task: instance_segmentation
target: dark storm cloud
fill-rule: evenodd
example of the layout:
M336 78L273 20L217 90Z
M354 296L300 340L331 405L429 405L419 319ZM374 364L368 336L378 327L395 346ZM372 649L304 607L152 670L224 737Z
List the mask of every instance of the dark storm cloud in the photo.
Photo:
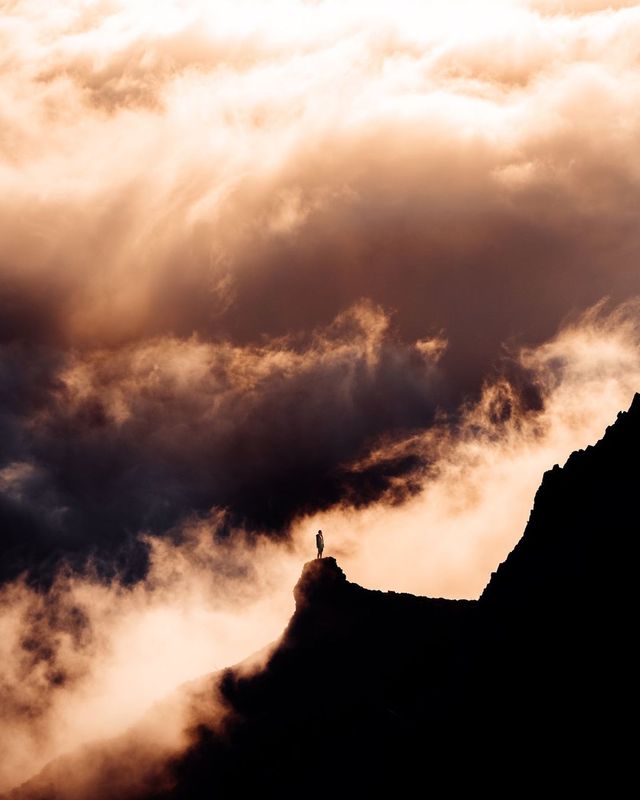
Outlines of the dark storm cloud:
M417 492L432 456L424 450L393 446L429 428L437 411L450 419L496 375L507 375L525 413L541 410L541 387L505 354L549 339L562 323L607 295L614 304L640 292L638 261L640 86L635 45L640 34L638 9L585 14L594 4L568 4L565 15L540 14L523 3L496 3L495 21L471 3L464 7L472 28L461 27L454 14L406 1L406 15L367 14L359 4L291 4L286 23L257 8L247 24L246 5L148 13L118 4L77 5L61 16L28 3L12 4L2 26L4 55L0 291L0 424L5 577L27 564L94 552L109 561L117 551L133 562L132 576L144 570L145 554L134 543L139 530L168 531L189 515L224 507L232 524L282 535L295 517L345 501L359 507L381 497L393 503ZM366 460L383 441L390 456Z
M362 503L383 491L390 477L403 469L403 462L363 474L362 487L344 467L379 437L429 425L440 391L436 360L442 344L435 340L409 348L392 340L383 313L366 303L339 317L330 328L312 334L310 342L295 349L283 339L260 348L208 343L196 340L161 339L69 360L57 374L57 381L40 397L33 396L29 410L14 409L12 420L16 442L12 453L5 453L4 470L7 498L4 566L10 572L23 562L33 564L58 549L58 555L113 556L140 530L166 531L190 513L204 513L215 506L229 509L229 523L259 530L281 531L296 513L313 511L340 501L347 484ZM25 396L39 388L36 382L21 389Z

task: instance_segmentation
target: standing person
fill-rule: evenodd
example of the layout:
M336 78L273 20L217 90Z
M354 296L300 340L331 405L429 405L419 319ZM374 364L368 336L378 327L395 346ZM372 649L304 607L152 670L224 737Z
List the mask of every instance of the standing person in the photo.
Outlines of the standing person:
M317 554L317 558L322 558L324 547L324 539L322 531L320 529L316 535Z

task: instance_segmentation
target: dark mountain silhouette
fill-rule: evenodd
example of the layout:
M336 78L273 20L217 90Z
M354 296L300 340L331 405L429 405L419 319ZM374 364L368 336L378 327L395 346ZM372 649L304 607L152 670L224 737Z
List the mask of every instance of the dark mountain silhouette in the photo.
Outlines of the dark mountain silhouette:
M619 786L635 784L629 727L633 730L637 665L635 654L636 568L633 543L637 534L640 436L640 395L636 395L629 411L621 414L600 442L572 455L563 468L555 467L544 475L523 538L492 577L479 601L453 601L366 590L349 582L332 557L307 563L295 588L296 612L265 667L255 672L231 668L199 688L201 703L214 690L222 695L230 713L223 728L202 724L194 728L192 746L179 757L155 770L148 783L127 795L103 782L99 797L142 797L153 800L242 797L250 793L284 797L384 793L397 797L491 790L510 794L594 791L617 795ZM55 797L53 764L15 797ZM115 751L121 757L126 748L126 736Z

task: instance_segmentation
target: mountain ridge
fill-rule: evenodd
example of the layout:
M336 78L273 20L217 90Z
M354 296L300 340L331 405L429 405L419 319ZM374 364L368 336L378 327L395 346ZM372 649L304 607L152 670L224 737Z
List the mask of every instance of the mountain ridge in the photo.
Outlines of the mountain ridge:
M611 790L631 774L630 744L615 721L633 698L636 661L629 632L636 616L630 536L637 528L638 453L640 442L640 395L636 394L628 411L621 412L600 440L544 473L523 536L495 572L478 600L448 600L366 589L350 582L332 557L307 562L294 590L296 611L263 668L249 673L239 668L228 668L201 685L200 702L215 691L228 712L223 726L197 723L191 731L192 743L185 753L167 759L144 785L113 794L103 780L100 797L176 800L252 792L289 797L304 792L313 796L383 790L409 794L415 784L443 792L502 785L513 772L524 775L529 785ZM84 795L57 793L44 773L11 797L30 800Z

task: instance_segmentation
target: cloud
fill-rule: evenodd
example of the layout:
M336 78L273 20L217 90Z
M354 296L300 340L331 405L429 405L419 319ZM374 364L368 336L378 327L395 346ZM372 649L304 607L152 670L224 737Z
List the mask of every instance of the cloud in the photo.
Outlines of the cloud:
M594 307L543 345L513 353L540 395L540 407L531 409L518 390L504 375L486 383L479 401L467 405L455 426L437 425L422 434L378 448L368 458L380 466L399 457L413 457L415 485L421 487L409 501L391 506L385 497L358 510L347 504L299 520L293 534L295 541L304 541L320 524L325 532L327 554L336 556L350 578L367 586L434 596L478 598L499 562L503 561L522 535L543 472L557 463L563 464L572 451L595 443L620 410L628 407L640 384L640 320L637 301L622 306L612 314L604 313L603 306Z
M258 531L282 531L300 509L315 510L339 501L346 480L358 495L357 475L346 475L337 466L358 456L365 445L378 437L428 424L441 391L437 360L445 344L436 339L421 341L410 347L393 341L384 313L365 302L339 316L329 328L310 333L308 341L279 339L258 347L164 337L67 359L58 369L49 391L31 405L26 415L21 407L8 418L17 441L26 439L0 473L7 512L24 520L21 530L4 541L6 574L21 568L27 538L30 564L37 571L40 558L49 571L49 555L84 562L89 554L108 561L128 552L123 546L138 531L166 532L194 513L206 514L212 508L227 508L230 524ZM141 577L145 566L144 552L135 545L130 578ZM388 480L382 473L376 477L381 491ZM24 535L22 528L29 524L36 530ZM365 485L359 502L367 501Z
M223 505L243 524L281 533L292 517L336 502L344 491L362 503L385 491L389 481L376 475L362 485L344 480L345 463L362 458L378 438L429 426L436 408L451 414L480 388L509 346L539 344L554 335L563 320L607 296L616 304L639 292L636 152L640 84L635 53L640 21L636 8L548 15L528 4L414 4L310 4L287 1L268 8L251 4L70 3L60 12L30 2L12 3L4 20L3 122L0 293L0 362L10 384L0 415L8 443L0 468L28 462L39 475L26 502L2 498L11 522L7 575L56 550L89 551L103 542L133 540L140 529L167 530L189 512ZM344 331L344 348L332 353L336 320L355 319L367 305L388 322L372 374L359 325ZM447 340L436 370L421 367L415 343ZM249 393L238 375L244 369L251 373Z
M8 236L4 259L16 296L42 320L41 304L51 297L50 333L78 342L130 339L165 333L227 335L246 340L325 324L363 295L396 310L405 330L453 328L461 339L476 321L486 327L485 359L490 358L502 336L550 336L566 306L595 303L615 282L617 299L638 288L629 266L637 250L633 209L638 181L628 170L637 132L638 80L634 54L639 22L636 8L615 13L545 18L518 4L499 4L501 16L488 18L486 8L464 6L474 28L458 28L459 15L426 4L404 3L405 15L378 6L288 3L289 23L263 10L246 23L246 3L209 12L196 3L192 12L150 20L144 3L94 13L78 32L73 13L42 21L18 36L5 85L7 156L3 176L7 206L0 215ZM159 99L141 108L137 96L109 111L95 107L94 94L127 80L132 69ZM240 54L215 62L220 45ZM172 56L176 39L183 42L184 57Z
M152 713L153 721L136 726L129 738L147 755L152 773L161 761L188 745L188 730L196 724L223 723L226 712L211 692L194 704L191 689L184 689L165 702L177 686L242 659L278 638L294 606L290 589L300 563L265 541L248 545L238 530L233 543L215 544L213 535L221 520L215 516L185 525L178 541L150 540L150 566L145 580L131 587L118 580L104 582L93 572L77 575L60 573L47 592L38 592L20 580L6 585L0 592L0 664L0 695L2 702L0 792L32 776L54 758L89 744L97 753L119 744L106 741L138 722L153 704L164 703ZM139 763L135 778L140 779L145 764ZM102 761L96 756L96 771Z

